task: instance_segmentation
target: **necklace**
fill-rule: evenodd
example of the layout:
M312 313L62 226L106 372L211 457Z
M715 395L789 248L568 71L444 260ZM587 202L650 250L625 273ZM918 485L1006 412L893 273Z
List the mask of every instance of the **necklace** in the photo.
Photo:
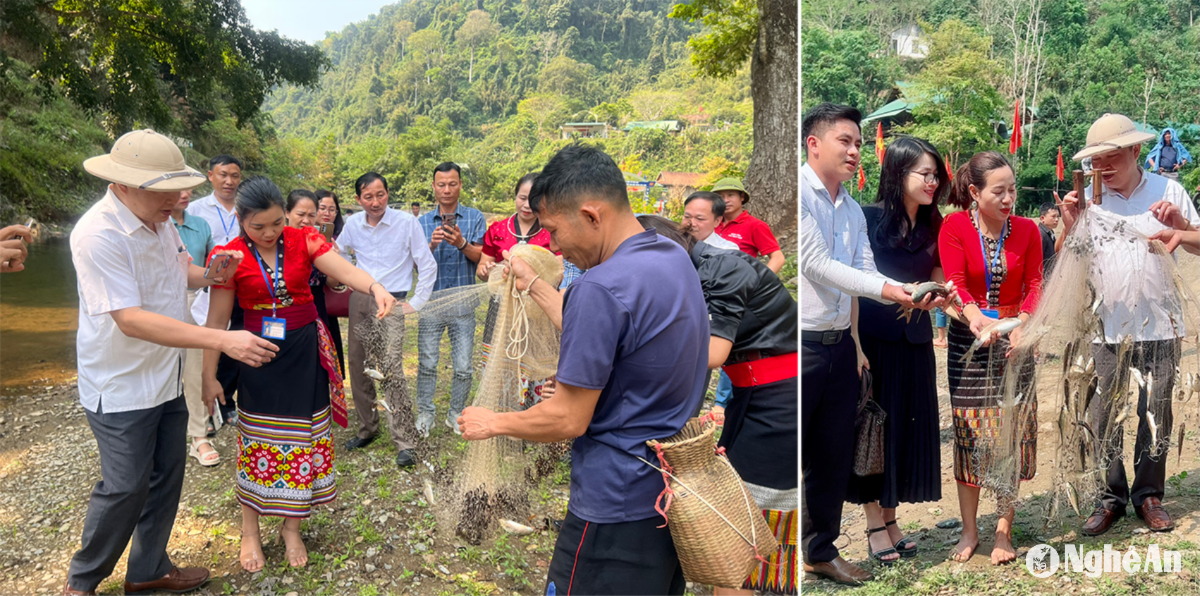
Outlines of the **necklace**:
M519 244L527 244L529 239L536 235L541 230L539 222L535 222L531 227L528 234L522 235L520 232L520 223L516 214L511 219L513 227L513 234L517 239Z

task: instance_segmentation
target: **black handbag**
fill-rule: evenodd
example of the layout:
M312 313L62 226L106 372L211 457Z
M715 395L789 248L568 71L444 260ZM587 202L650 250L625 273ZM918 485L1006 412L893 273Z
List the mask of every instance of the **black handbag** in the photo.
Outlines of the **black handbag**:
M855 423L856 433L854 452L854 472L859 478L883 473L885 444L884 439L884 424L887 414L872 398L872 378L869 370L863 369L860 381L860 393Z

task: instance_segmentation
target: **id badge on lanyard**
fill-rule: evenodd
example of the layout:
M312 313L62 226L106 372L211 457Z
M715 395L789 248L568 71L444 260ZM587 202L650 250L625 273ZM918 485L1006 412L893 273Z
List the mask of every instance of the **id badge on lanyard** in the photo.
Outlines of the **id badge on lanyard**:
M999 239L998 244L993 263L989 263L987 256L987 252L983 234L979 230L979 235L985 270L985 297L991 292L992 278L992 271L993 267L998 266L1001 260L1008 227L1008 221L1006 220ZM981 313L991 318L996 319L1000 319L1000 311L997 309L985 309L981 308Z
M255 247L254 252L265 282L272 295L272 317L264 317L262 323L262 338L284 341L286 337L286 319L275 317L276 311L275 283L266 275L265 266ZM276 267L273 272L273 276L278 280L281 270L280 264L281 256L281 249L277 246L276 257Z

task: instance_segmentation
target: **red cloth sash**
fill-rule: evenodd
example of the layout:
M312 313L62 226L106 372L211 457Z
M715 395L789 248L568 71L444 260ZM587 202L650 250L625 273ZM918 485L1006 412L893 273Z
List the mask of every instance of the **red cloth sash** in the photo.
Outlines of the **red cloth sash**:
M798 354L794 352L787 354L780 355L722 367L724 371L728 376L735 387L750 387L768 384L798 376Z

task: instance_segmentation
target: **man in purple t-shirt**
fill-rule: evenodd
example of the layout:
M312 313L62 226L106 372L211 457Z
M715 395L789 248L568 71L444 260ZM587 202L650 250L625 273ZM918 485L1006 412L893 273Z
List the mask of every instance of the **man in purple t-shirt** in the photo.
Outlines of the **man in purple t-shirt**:
M532 298L556 320L561 312L561 348L555 395L525 411L498 413L475 407L465 409L459 423L465 439L476 440L505 435L543 443L573 439L571 489L568 513L557 540L546 582L558 593L601 594L684 594L685 583L671 536L653 507L664 486L661 474L637 459L654 460L645 440L668 438L678 432L701 404L707 378L709 323L699 279L687 253L675 243L640 225L628 202L624 177L613 160L597 148L574 144L559 151L544 168L530 191L530 204L567 259L586 271L561 296L550 280L537 279L529 266L515 258L512 265L518 291L529 287Z

